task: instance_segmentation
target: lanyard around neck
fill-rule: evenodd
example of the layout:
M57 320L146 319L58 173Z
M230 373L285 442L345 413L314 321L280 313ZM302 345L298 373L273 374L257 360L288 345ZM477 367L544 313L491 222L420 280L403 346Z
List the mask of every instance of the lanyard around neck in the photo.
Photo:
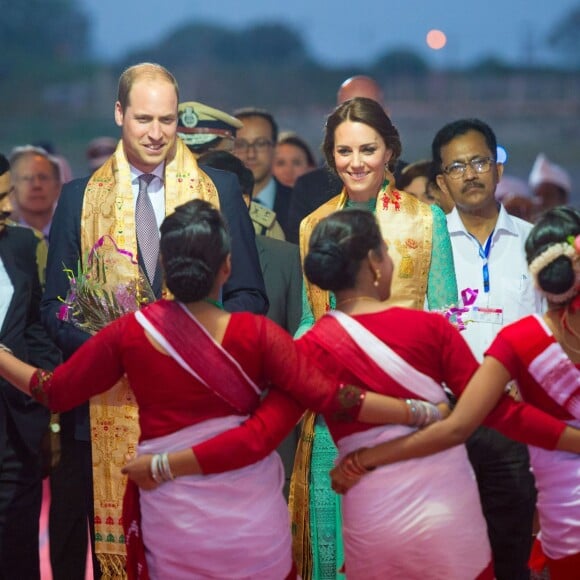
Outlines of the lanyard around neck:
M482 260L482 265L483 287L485 293L489 293L490 289L490 281L488 261L490 252L491 244L494 232L494 230L492 230L484 246L482 246L477 238L471 234L469 234L474 240L477 243L479 256Z

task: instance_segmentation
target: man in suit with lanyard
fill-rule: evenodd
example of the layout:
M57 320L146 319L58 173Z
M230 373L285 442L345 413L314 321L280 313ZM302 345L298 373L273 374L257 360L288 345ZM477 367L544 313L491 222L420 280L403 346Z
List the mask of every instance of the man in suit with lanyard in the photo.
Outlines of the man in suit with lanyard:
M47 283L41 309L43 322L67 358L89 338L89 334L57 318L61 298L67 295L69 282L62 265L74 268L79 260L102 235L108 234L115 238L121 248L137 255L157 298L161 296L162 277L158 262L154 257L152 270L145 267L149 251L141 242L142 221L138 202L144 173L148 184L143 191L149 199L147 211L157 233L158 252L158 227L165 216L178 205L194 197L200 197L218 205L226 217L232 237L232 276L223 288L222 302L227 310L265 313L268 304L254 241L253 229L241 197L236 177L228 173L210 169L201 171L194 157L177 137L178 85L172 74L160 65L142 63L125 69L119 80L118 99L115 106L115 120L122 132L121 140L114 154L90 177L73 181L64 187L53 219L47 268ZM85 572L87 518L93 531L92 463L90 442L95 436L94 425L90 424L87 405L62 415L62 466L60 479L53 476L51 520L51 560L55 578L81 578ZM108 548L104 543L105 559L93 560L96 578L105 562L114 562L117 555L124 558L122 533L118 529L109 533L111 549L117 544L119 550L108 559ZM103 519L97 514L97 523Z
M4 380L0 380L0 578L40 578L39 549L39 522L42 497L41 442L48 429L49 410L17 390ZM0 154L0 342L11 350L17 356L33 365L44 368L54 368L61 357L40 322L39 309L41 293L36 256L38 239L29 228L6 224L6 220L12 210L11 199L11 178L7 158Z

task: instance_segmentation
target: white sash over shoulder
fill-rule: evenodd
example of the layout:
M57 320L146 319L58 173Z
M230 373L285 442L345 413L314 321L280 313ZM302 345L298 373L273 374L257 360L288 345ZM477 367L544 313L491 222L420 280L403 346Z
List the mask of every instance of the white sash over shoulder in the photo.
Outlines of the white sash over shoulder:
M436 403L446 400L445 394L441 385L432 378L420 372L401 357L387 345L353 318L335 309L327 314L333 316L351 337L385 373L393 378L399 383L419 396L429 401Z

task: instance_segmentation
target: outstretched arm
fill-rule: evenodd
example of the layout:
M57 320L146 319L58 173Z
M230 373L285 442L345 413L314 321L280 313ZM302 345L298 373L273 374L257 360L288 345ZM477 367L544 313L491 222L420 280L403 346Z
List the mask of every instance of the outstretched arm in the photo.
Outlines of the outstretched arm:
M401 461L433 454L463 443L483 421L504 394L505 387L511 378L506 368L495 358L487 356L481 366L471 379L455 408L448 418L407 436L383 443L375 447L358 450L355 457L356 469L348 465L346 471L339 465L332 471L333 489L342 494L355 484L362 475L376 467ZM580 453L580 430L565 426L556 445L556 449Z

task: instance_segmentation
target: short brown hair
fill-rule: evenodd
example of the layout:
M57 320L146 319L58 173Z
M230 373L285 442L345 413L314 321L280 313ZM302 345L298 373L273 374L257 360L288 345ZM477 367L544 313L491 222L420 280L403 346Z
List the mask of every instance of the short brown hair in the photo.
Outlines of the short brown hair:
M327 164L333 171L337 171L334 160L335 132L339 125L346 121L363 123L374 129L382 138L387 148L392 151L392 156L389 162L389 170L393 170L401 153L402 147L398 131L380 104L373 100L362 97L355 97L339 105L328 117L325 126L325 132L322 149Z
M132 86L139 79L146 78L151 80L161 78L165 80L174 86L178 103L179 101L179 89L177 81L173 75L164 66L154 63L140 63L127 68L121 75L119 79L117 99L120 104L123 114L129 104L129 97Z

